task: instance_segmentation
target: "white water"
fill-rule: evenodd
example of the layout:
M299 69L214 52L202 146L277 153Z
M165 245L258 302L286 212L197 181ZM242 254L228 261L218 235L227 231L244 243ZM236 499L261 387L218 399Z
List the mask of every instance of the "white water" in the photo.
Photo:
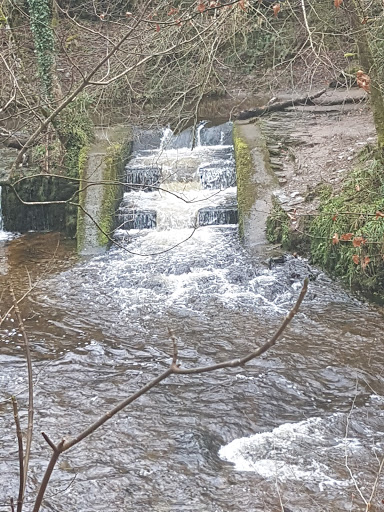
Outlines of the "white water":
M33 348L38 384L35 410L38 430L48 430L54 439L76 434L129 394L169 367L172 349L167 330L171 328L177 338L180 362L185 367L200 366L241 356L271 337L296 299L304 276L311 276L310 288L302 308L278 343L268 354L241 368L182 378L172 377L109 422L72 453L55 470L46 507L57 512L112 510L188 512L230 512L282 510L282 505L295 512L360 512L365 509L345 466L345 451L359 487L368 499L377 476L378 463L383 455L383 384L382 317L377 311L350 298L336 285L299 258L287 258L284 264L271 267L255 264L239 243L236 226L178 227L189 223L180 201L176 201L163 220L158 209L159 228L132 232L130 243L96 258L86 259L71 269L46 276L27 298L27 326ZM172 178L164 185L183 194L213 194L188 176L198 176L198 154L207 165L216 164L211 158L215 150L207 145L190 150L180 148L136 152L135 157L145 157L156 166L159 161L174 158L178 176L186 176L181 184ZM0 334L0 402L16 393L25 411L25 364L18 332L11 321ZM27 287L34 267L38 274L58 247L47 235L39 235L42 250L25 237L16 244L0 243L0 257L8 258L12 280L24 280L28 269ZM0 428L0 475L0 490L3 501L17 494L18 471L12 410L8 407L3 413ZM33 449L31 488L33 494L50 455L42 439ZM214 141L218 155L223 149L218 128L213 136L200 128L200 142ZM169 192L133 192L147 202L157 194L171 201ZM381 480L377 495L379 508L383 493ZM218 197L232 191L217 189ZM346 416L350 419L348 436L346 432Z
M137 186L125 194L120 210L119 224L122 228L127 221L130 228L135 218L141 214L144 220L139 224L141 228L152 227L155 221L157 230L168 230L198 227L198 211L204 208L236 208L235 166L232 146L228 144L229 124L207 129L203 123L196 128L196 146L192 149L185 145L193 142L192 133L190 129L176 136L169 128L164 130L157 149L149 150L134 150L133 156L126 168L128 182ZM213 214L209 223L214 224L217 217ZM149 225L143 225L146 218ZM147 187L139 187L145 183ZM213 141L213 145L208 144Z
M331 437L330 432L335 428L335 424L342 422L343 415L336 414L324 418L316 417L295 423L285 423L269 432L258 433L249 437L236 439L220 449L220 456L225 460L234 463L236 471L252 471L264 478L282 482L291 481L305 481L317 484L321 492L326 486L344 487L351 484L351 480L347 478L342 480L333 474L332 465L335 469L335 461L339 460L342 468L345 458L345 454L358 458L362 448L360 441L356 438L340 437Z

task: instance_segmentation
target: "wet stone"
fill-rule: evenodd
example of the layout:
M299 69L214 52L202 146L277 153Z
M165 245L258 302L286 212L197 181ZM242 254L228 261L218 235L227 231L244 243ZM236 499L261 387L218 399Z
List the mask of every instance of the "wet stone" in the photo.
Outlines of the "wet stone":
M198 215L198 222L200 226L214 225L229 224L237 224L238 220L238 212L236 207L207 207L199 210Z
M160 167L139 167L141 166L133 167L127 166L126 171L126 183L124 188L125 192L129 192L133 190L137 190L140 189L148 191L152 191L154 186L159 186L160 182L161 182L162 170Z
M224 189L230 187L236 186L236 174L234 166L228 167L228 166L223 168L223 164L221 163L215 165L211 163L200 166L198 171L199 175L200 181L204 189Z
M117 214L118 222L118 229L126 230L135 229L152 229L156 228L156 224L157 212L154 210L138 210L134 209L124 208L124 211Z

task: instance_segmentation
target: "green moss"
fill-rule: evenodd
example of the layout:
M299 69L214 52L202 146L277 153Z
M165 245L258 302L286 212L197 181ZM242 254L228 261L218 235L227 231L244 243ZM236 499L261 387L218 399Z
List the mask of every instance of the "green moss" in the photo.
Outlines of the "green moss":
M84 186L85 182L85 172L87 160L88 158L89 146L85 146L79 151L78 166L78 173L80 180L79 185L79 189L82 190ZM77 215L77 231L76 229L77 237L77 246L79 251L83 250L84 246L85 222L85 216L84 211L80 208L78 208ZM79 197L79 205L84 208L85 204L85 194L80 192Z
M131 150L131 143L115 143L108 148L104 161L105 165L103 173L103 180L106 184L103 188L103 195L99 220L99 224L101 229L98 234L99 243L102 246L108 245L109 241L107 235L112 234L115 224L115 215L116 209L122 198L123 192L122 179L126 162Z
M291 220L286 211L281 207L280 203L276 197L274 197L272 203L272 208L266 222L266 230L267 240L271 243L280 244L285 251L297 252L304 255L308 255L310 247L309 237L304 235L309 230L310 222L310 217L304 215L296 220L296 229L292 228Z
M99 242L101 246L107 245L109 241L106 235L112 232L114 225L114 218L116 198L118 186L116 183L119 177L119 169L121 161L120 157L121 149L121 144L113 144L108 149L104 160L105 166L103 174L103 182L109 183L103 187L103 194L99 223L101 230L98 235Z
M312 222L310 227L312 260L331 273L346 280L350 286L366 293L383 293L384 279L384 219L375 213L384 211L384 183L383 164L381 158L372 157L369 161L361 162L360 167L354 171L346 181L340 194L322 200L319 214ZM333 243L333 238L335 234L340 238L350 232L352 239ZM352 240L356 237L362 237L366 242L355 247Z
M249 214L256 199L256 187L249 187L249 183L252 181L253 169L252 159L249 146L247 144L241 137L238 128L234 125L233 134L234 148L236 165L237 183L237 194L239 218L239 234L242 239L244 236L244 218Z

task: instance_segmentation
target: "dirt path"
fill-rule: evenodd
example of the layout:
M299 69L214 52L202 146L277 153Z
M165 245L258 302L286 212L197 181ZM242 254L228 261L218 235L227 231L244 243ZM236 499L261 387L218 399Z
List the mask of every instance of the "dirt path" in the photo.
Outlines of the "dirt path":
M371 111L362 91L355 89L349 90L331 90L321 98L321 103L352 97L361 98L361 103L327 106L323 105L315 106L297 107L271 115L262 122L263 129L271 155L271 165L278 179L279 187L274 193L286 211L295 211L299 214L315 212L319 204L314 193L319 184L328 185L337 190L343 179L356 164L356 158L365 145L376 143L376 136Z

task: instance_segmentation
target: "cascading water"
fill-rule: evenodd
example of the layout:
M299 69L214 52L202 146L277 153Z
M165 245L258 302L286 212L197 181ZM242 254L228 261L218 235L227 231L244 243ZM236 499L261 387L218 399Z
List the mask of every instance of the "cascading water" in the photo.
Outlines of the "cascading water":
M194 135L192 127L176 135L168 128L164 130L159 140L157 148L150 150L142 148L139 143L134 146L133 156L126 168L126 192L118 212L119 237L124 236L123 230L154 228L158 230L192 228L200 226L237 223L236 192L236 178L231 135L232 128L230 123L209 128L206 123L200 123ZM137 140L144 138L139 135ZM196 145L192 148L195 139Z

